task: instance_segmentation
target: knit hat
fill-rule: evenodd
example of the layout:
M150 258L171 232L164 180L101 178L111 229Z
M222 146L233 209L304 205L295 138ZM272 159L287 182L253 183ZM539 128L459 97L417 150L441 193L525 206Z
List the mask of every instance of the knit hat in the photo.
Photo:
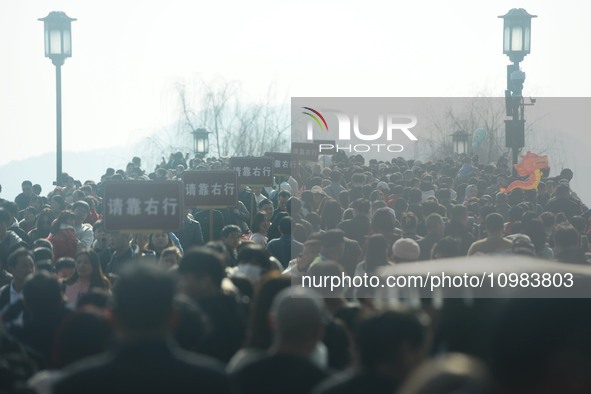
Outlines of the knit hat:
M420 255L420 248L416 241L410 238L400 238L393 244L392 249L393 256L396 262L417 261Z

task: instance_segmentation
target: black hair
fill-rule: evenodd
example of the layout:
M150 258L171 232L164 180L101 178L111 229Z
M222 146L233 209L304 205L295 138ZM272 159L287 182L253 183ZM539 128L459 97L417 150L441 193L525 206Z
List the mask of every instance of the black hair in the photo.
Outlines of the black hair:
M292 221L291 217L287 216L288 217L283 217L279 222L279 228L280 232L284 235L291 235L291 229Z
M402 348L405 344L409 344L416 350L422 346L425 340L425 331L423 326L417 318L409 314L389 311L367 319L359 324L356 335L356 341L359 351L361 365L366 369L371 370L385 364L392 364L396 363L401 355Z
M61 287L55 275L49 273L45 271L41 270L28 277L23 288L23 299L27 309L31 314L31 316L52 316L63 302Z
M170 317L173 309L173 301L176 289L173 279L165 271L149 265L135 264L123 268L113 290L114 302L113 310L121 326L136 333L140 333L162 328Z
M222 238L226 238L232 233L237 232L241 234L242 236L242 230L236 225L227 225L222 228L220 235Z
M226 276L224 265L218 256L212 251L210 249L201 247L202 248L193 248L186 252L179 263L178 272L181 274L190 274L199 277L209 277L216 286L221 286L222 279Z
M11 253L10 254L7 260L7 267L14 267L17 265L19 258L25 256L29 256L34 262L34 256L32 252L28 249L24 247L19 247Z

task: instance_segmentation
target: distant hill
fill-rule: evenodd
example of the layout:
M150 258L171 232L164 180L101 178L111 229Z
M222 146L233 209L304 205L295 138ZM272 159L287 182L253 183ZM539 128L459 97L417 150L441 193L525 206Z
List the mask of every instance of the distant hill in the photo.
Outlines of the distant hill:
M23 160L10 162L0 167L0 183L2 187L1 197L8 200L13 200L21 191L21 184L24 179L42 185L44 196L53 188L52 184L55 180L56 170L55 153L48 153ZM116 147L91 151L79 152L64 152L63 159L63 171L69 174L83 182L90 179L98 181L108 167L119 169L125 169L125 165L129 162L134 155L138 155L137 149L131 147Z

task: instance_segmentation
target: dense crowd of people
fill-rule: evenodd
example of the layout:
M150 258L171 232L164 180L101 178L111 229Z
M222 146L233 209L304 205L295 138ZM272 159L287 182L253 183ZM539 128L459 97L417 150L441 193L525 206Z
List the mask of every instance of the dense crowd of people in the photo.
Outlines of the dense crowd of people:
M277 177L274 187L241 187L236 207L184 210L181 230L131 233L106 231L104 224L103 185L110 180L175 180L186 170L208 171L228 168L227 159L192 158L176 152L147 174L137 156L122 170L108 169L101 179L81 182L65 173L55 189L46 194L29 180L22 181L22 192L12 200L0 200L0 393L166 393L171 392L252 393L504 393L591 393L591 312L591 299L449 299L439 306L424 298L419 306L402 303L394 310L384 310L365 288L312 289L296 286L303 276L373 275L392 265L451 258L472 259L476 265L480 254L507 258L522 254L536 259L584 265L591 261L588 244L590 211L570 187L574 173L568 168L551 178L547 169L536 189L504 191L515 178L504 156L493 164L480 163L477 156L461 156L425 162L395 158L387 162L337 154L316 163L295 166L291 176Z

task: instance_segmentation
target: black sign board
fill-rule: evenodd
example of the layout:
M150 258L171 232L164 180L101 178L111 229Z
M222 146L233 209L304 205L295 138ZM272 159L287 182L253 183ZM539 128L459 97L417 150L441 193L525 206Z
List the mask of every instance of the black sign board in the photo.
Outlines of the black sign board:
M273 158L273 171L274 175L290 176L292 172L292 166L294 165L292 162L292 153L270 152L265 152L264 156Z
M183 204L182 183L178 181L133 181L109 181L104 183L104 226L107 231L178 231L181 227L183 212Z
M237 173L234 171L187 171L182 174L184 201L185 208L197 208L204 209L234 207L237 205L238 193Z
M256 186L273 186L273 159L269 157L232 157L229 166L231 170L236 171L238 175L238 183L241 185Z

